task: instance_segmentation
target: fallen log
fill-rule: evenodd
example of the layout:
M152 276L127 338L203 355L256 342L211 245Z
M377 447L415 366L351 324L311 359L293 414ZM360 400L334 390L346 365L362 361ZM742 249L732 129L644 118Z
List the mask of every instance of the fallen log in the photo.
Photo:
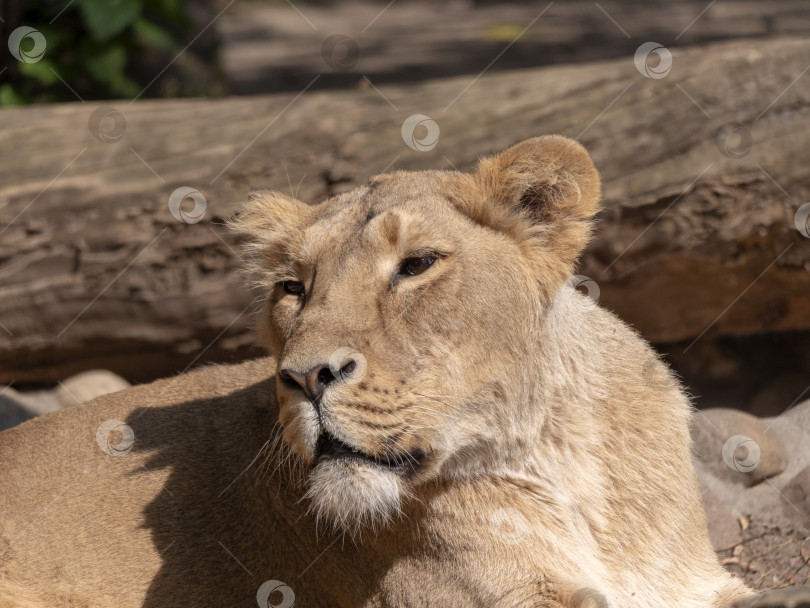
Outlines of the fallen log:
M808 131L810 124L810 43L794 39L734 42L673 51L671 69L661 78L667 64L626 59L440 80L416 84L231 99L72 103L0 111L0 148L6 152L0 167L0 383L49 383L87 368L104 367L135 381L163 376L201 362L237 359L255 354L251 326L256 297L242 285L236 243L220 221L235 211L250 187L272 187L311 202L361 183L380 170L472 167L479 156L536 133L564 133L588 146L604 179L604 208L595 240L582 259L581 271L599 286L601 304L615 310L654 342L677 342L722 335L810 329L810 239L796 225L797 212L810 197ZM406 119L420 113L436 123L439 133L435 146L424 118L410 121L415 130L402 134Z

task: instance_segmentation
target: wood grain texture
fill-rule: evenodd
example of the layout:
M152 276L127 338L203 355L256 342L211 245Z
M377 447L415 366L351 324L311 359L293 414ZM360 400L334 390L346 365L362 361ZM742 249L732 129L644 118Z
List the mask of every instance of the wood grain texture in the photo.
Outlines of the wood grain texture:
M384 169L471 168L479 157L534 134L560 133L577 138L590 150L604 179L604 206L596 238L582 259L581 272L599 284L601 301L655 342L676 342L706 336L810 328L810 242L794 226L795 211L810 198L810 73L810 42L781 37L773 40L739 41L673 51L672 71L662 79L644 78L631 58L374 88L214 100L175 100L71 104L3 110L0 122L0 383L56 380L87 367L106 367L136 381L170 374L194 363L255 355L251 327L255 298L243 285L235 240L220 225L252 187L272 187L312 202L354 186ZM421 153L406 146L400 132L404 119L417 112L435 119L441 132L436 148ZM174 219L167 204L172 191L185 185L203 193L208 205L202 222L186 224ZM122 113L118 125L108 116L92 134L91 114L104 105ZM728 124L739 125L751 148L723 136Z

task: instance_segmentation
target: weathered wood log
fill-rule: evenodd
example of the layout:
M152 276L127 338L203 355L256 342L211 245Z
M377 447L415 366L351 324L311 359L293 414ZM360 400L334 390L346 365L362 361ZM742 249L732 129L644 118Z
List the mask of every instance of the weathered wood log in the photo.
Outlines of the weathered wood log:
M243 285L234 241L219 221L235 211L249 187L264 186L296 193L300 199L313 201L355 185L384 169L471 168L479 156L531 135L563 132L588 146L603 176L605 207L595 240L584 256L581 271L600 286L601 300L655 342L674 342L725 334L810 329L810 241L794 225L797 209L809 199L810 42L782 39L720 44L674 52L671 71L662 78L645 78L629 56L624 60L441 80L415 85L219 100L78 103L4 110L0 120L0 338L0 382L52 381L89 367L106 367L135 381L168 374L199 362L242 357L255 353L251 330L254 296ZM179 187L193 188L205 197L205 216L175 220L168 206L172 194ZM428 134L423 124L405 144L402 123L415 113L429 116L441 130L436 146L416 144ZM193 214L190 198L180 210Z
M806 36L810 29L810 13L804 0L747 0L711 3L706 0L679 0L675 2L619 0L567 0L563 2L499 2L492 0L449 2L396 2L389 6L390 0L321 0L292 8L287 2L237 3L227 10L218 24L222 43L222 63L234 94L263 94L301 90L318 73L323 74L313 88L352 88L365 75L378 86L469 74L471 78L497 57L489 72L629 57L645 39L679 47L737 38L767 38L776 35ZM343 37L343 44L324 44L335 33Z

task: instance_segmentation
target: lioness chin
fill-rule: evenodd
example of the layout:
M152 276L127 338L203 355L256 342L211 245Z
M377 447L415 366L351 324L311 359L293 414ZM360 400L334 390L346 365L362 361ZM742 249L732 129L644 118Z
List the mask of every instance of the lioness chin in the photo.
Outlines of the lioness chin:
M251 274L267 296L257 331L272 357L235 366L216 366L129 390L22 425L0 435L0 460L5 489L0 498L0 606L267 606L396 606L504 606L651 608L722 608L753 594L719 566L709 543L699 489L690 461L689 402L671 374L636 333L569 284L575 261L588 240L599 197L599 177L584 148L569 139L553 136L530 139L482 162L473 174L440 171L381 175L353 191L311 206L274 192L254 190L232 226L244 234Z

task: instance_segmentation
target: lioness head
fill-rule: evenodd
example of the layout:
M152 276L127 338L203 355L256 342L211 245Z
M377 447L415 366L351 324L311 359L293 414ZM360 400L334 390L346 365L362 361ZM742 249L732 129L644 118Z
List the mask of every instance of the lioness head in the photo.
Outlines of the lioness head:
M548 304L572 272L574 262L587 240L600 193L599 177L586 151L577 143L561 136L531 138L481 162L473 174L440 171L402 172L375 177L362 187L312 206L273 191L253 191L234 225L248 235L247 249L268 301L259 321L260 340L278 360L277 390L283 439L307 470L307 495L315 512L349 531L381 523L398 512L403 499L434 477L480 474L495 466L502 450L518 451L529 439L521 434L528 395L519 396L521 361L528 357L532 333Z

